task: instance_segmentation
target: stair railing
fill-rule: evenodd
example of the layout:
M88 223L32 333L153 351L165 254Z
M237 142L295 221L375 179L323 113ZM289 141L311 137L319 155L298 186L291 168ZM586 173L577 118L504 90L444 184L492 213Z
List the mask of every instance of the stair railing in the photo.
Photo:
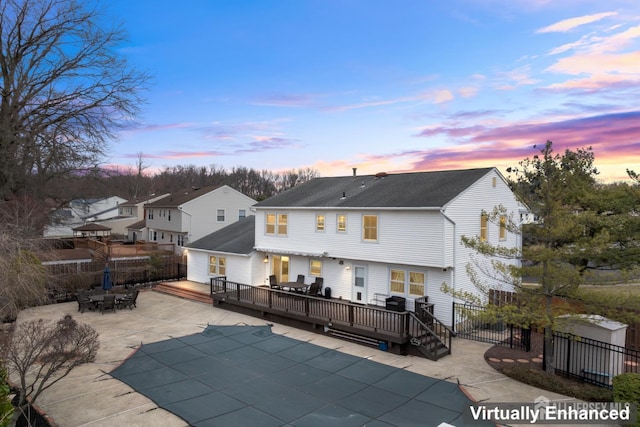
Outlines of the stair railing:
M444 355L451 354L452 342L452 338L457 335L454 331L438 319L426 308L421 308L419 313L410 313L411 324L409 333L411 337L411 344L417 346L429 359L436 360ZM438 353L441 348L447 349L441 354Z

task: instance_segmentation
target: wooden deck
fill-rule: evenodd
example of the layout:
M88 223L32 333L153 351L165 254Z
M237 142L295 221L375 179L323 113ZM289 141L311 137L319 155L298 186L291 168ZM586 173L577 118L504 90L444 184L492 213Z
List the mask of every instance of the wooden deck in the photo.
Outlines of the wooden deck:
M229 305L239 307L257 312L264 318L267 313L309 324L314 328L323 327L325 333L335 332L336 335L372 344L385 343L388 348L399 347L401 352L406 352L409 346L423 347L436 359L450 353L450 340L452 331L433 318L425 323L412 312L398 312L379 307L362 305L340 300L305 295L284 291L226 281L224 278L213 278L210 287L213 303L220 306Z

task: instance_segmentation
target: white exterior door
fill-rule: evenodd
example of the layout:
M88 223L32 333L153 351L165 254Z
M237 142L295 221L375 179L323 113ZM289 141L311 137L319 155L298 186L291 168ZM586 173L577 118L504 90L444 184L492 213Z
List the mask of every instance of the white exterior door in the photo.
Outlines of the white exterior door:
M359 265L354 265L353 268L352 298L352 302L365 304L367 300L366 272L366 267Z

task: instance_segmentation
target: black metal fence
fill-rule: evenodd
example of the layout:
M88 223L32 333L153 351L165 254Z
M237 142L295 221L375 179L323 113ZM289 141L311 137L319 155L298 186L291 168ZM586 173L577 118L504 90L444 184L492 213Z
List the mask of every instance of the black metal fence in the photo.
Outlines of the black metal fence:
M566 333L557 332L553 334L554 340L554 357L556 373L579 379L599 386L611 388L613 376L631 372L640 373L640 351Z
M453 329L458 337L478 341L529 351L531 350L531 329L523 328L506 323L498 319L493 319L488 317L483 307L465 303L459 303L453 302Z

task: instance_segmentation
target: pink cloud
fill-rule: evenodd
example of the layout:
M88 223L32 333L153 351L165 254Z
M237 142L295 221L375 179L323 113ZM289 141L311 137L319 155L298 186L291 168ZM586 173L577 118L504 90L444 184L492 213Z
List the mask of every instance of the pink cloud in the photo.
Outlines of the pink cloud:
M254 105L268 106L287 107L298 108L314 106L318 96L311 94L277 94L261 97L249 102Z
M129 127L123 130L124 133L136 133L151 132L168 130L179 129L187 129L195 127L195 123L187 122L177 122L179 123L157 124L145 124L139 123Z
M598 21L610 16L616 15L618 12L605 12L603 13L588 15L566 19L555 23L546 27L537 30L536 33L562 32L566 32L580 26Z
M411 170L434 170L465 167L509 166L538 153L532 146L542 144L548 140L552 140L557 151L580 148L593 147L597 164L606 164L611 171L607 175L607 179L614 179L623 172L627 163L640 161L640 111L608 114L589 117L537 123L522 123L494 128L486 128L481 126L461 128L443 126L422 131L417 136L423 137L446 136L459 144L453 147L430 150L395 153L389 156L409 156L415 159ZM614 170L613 163L622 171Z

